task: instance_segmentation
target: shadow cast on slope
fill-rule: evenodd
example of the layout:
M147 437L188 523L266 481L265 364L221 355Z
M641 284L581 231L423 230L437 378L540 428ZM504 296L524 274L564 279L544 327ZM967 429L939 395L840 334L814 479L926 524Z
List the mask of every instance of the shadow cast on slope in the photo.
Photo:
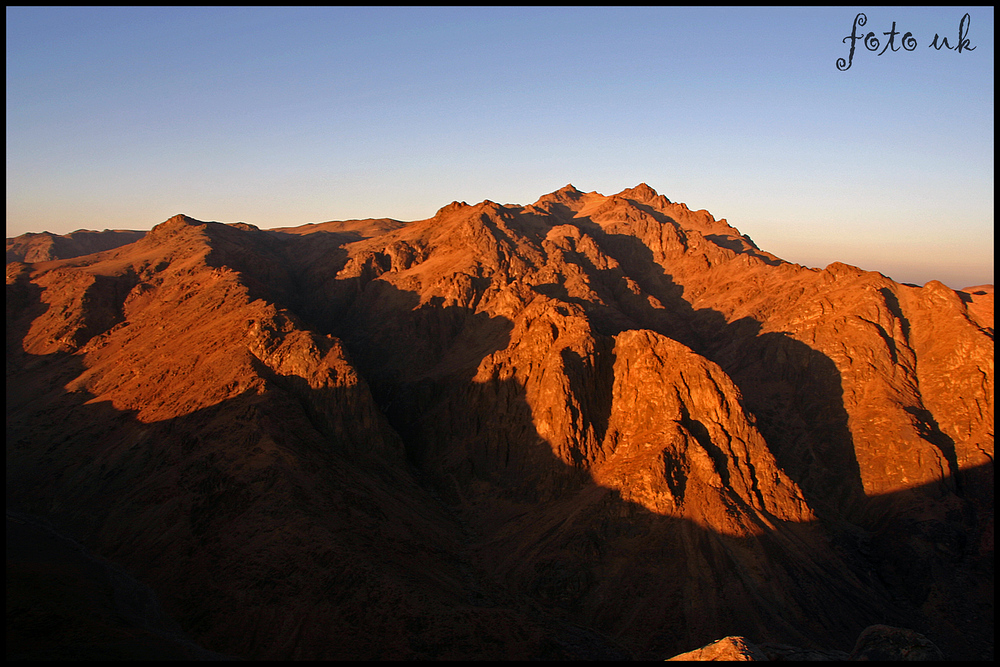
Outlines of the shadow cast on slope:
M556 203L553 208L557 218L576 225L593 238L601 249L618 263L618 268L599 270L581 253L566 256L590 274L599 276L605 288L603 295L631 319L630 328L647 328L679 341L719 365L739 387L747 413L751 414L782 469L799 485L811 506L824 514L852 515L865 506L865 494L844 404L840 372L829 357L782 332L761 332L761 323L749 317L729 322L721 312L710 308L695 309L683 296L685 289L657 262L648 246L634 235L610 233L587 216L575 217L569 208ZM683 231L674 220L644 205L638 206L661 224L671 226L684 244ZM655 297L663 308L656 307L645 298L633 298L624 285L626 276L635 282L643 294ZM542 292L558 298L566 293L562 286L551 285ZM619 321L601 332L612 335L625 328ZM749 252L753 256L773 266L774 260ZM597 308L597 322L610 321Z
M472 381L477 362L503 345L512 324L459 306L434 306L419 308L401 331L437 332L432 349L445 354L461 336L491 332L471 356L455 356L448 373L398 378L376 366L390 354L393 365L429 352L419 345L399 348L398 330L348 341L406 444L410 466L358 459L340 447L336 429L311 416L302 395L311 391L294 380L273 378L263 393L246 393L187 415L150 424L86 394L61 391L58 383L20 385L42 363L52 367L49 377L70 379L86 370L77 354L15 360L7 384L31 391L8 418L7 504L49 518L91 548L149 582L183 628L208 647L244 657L299 658L621 658L617 643L639 658L668 656L730 634L801 645L847 648L863 627L875 621L914 627L946 646L912 608L892 604L886 582L868 577L871 560L851 545L827 552L821 525L785 525L773 533L745 539L721 535L684 520L656 514L595 483L581 468L565 464L537 432L524 387L514 380ZM335 390L312 398L316 404L351 404ZM377 298L414 304L415 295L390 293ZM28 322L38 307L29 298L22 305ZM429 494L415 479L428 478L439 492ZM377 317L360 329L369 335L380 325Z
M192 636L235 655L260 657L401 658L620 658L626 655L593 632L554 619L495 589L463 555L461 532L447 510L416 483L406 465L359 454L356 450L371 424L357 424L355 434L344 434L312 408L325 403L349 421L354 389L312 392L298 377L279 376L257 364L268 386L262 393L251 391L180 417L148 424L82 391L66 392L62 385L86 371L82 355L62 354L33 357L22 352L7 369L8 397L21 393L7 420L7 505L47 518L91 548L151 583L172 613ZM36 639L75 655L110 655L100 635L80 639L49 615L25 629ZM13 302L17 317L8 320L8 345L17 348L31 321L46 309L36 288ZM66 608L60 617L76 627L75 609Z
M466 359L466 366L446 375L407 384L395 376L391 389L402 405L395 418L409 450L420 454L410 460L464 520L476 561L484 563L513 590L523 592L579 622L623 640L640 656L665 654L684 643L676 628L685 628L692 645L719 632L782 635L785 641L809 642L811 637L850 637L846 621L890 616L933 635L932 626L915 617L942 569L915 567L927 559L926 552L903 551L896 565L878 571L865 554L865 530L823 532L820 526L784 526L778 533L758 538L730 538L680 520L655 514L594 483L574 459L571 466L559 459L537 431L524 387L513 381L471 381L482 354ZM826 478L813 461L788 463L791 452L783 452L787 467L812 465L811 487L829 497L864 499L843 408L839 374L829 358L781 334L758 335L759 324L751 320L733 323L740 335L763 349L742 349L743 354L759 354L769 369L747 372L748 380L785 383L758 393L790 402L831 439L820 443ZM396 353L391 350L444 327L425 322L401 338L394 329L381 340L369 329L363 339L368 349L356 356L371 365ZM598 434L606 427L610 398L591 391L593 402L583 407ZM673 581L675 571L664 563L686 563L691 581L702 581L701 590ZM708 452L720 455L703 426L689 419L686 425ZM391 294L390 302L415 304L418 299L384 283L375 288ZM578 378L585 361L567 349L562 357L569 374ZM423 314L454 322L454 307L432 307ZM655 619L650 625L673 630L636 632L637 619ZM490 321L481 314L466 315L464 322L474 330ZM487 352L505 346L511 324L493 321L505 333ZM883 564L887 562L890 537L876 539ZM664 600L676 600L677 615L664 614ZM741 552L767 573L761 577L739 556ZM906 503L917 502L918 491L897 494ZM847 460L835 460L838 444L853 455ZM949 544L955 540L955 529L937 531ZM443 353L459 334L454 329L439 351ZM829 539L836 543L835 556L824 552ZM387 375L368 366L374 376ZM893 575L909 568L910 576ZM805 397L792 394L806 388ZM802 613L789 612L801 604Z
M621 632L620 619L637 615L663 620L663 626L697 628L691 617L662 619L662 611L644 610L617 608L618 616L608 611L608 589L638 588L637 580L623 587L606 583L609 577L587 559L609 552L608 542L662 531L661 545L670 544L691 561L710 562L702 577L730 570L750 571L731 562L730 549L776 554L787 548L803 557L793 576L786 572L772 575L794 586L810 587L797 582L830 579L839 565L814 563L816 534L766 537L753 546L648 511L595 484L578 465L568 465L554 455L548 443L537 433L523 386L511 381L472 382L478 363L487 354L507 346L511 324L456 306L419 305L418 297L379 280L370 284L368 296L359 296L360 309L348 317L359 327L348 345L378 395L407 448L409 460L449 504L455 505L482 551L476 559L494 563L491 568L516 590L527 592L606 632ZM790 600L768 601L762 583L749 578L729 585L743 591L729 594L749 600L737 615L758 634L766 625L761 616L802 642L804 635L782 619L782 610L795 605ZM480 331L493 325L500 335L476 337L497 341L447 373L431 376L419 364L428 357L420 341L438 340L435 358L446 358L462 331ZM848 609L868 606L867 591L845 606L840 620L816 608L799 617L824 618L821 634L842 623ZM611 395L596 397L584 409L599 435L606 426ZM502 538L497 535L531 535L532 527L514 529L531 516L530 524L551 524L534 542L518 543L523 537ZM722 454L712 443L704 426L688 419L687 427L710 453ZM583 360L569 351L562 352L568 370L582 366ZM609 548L625 561L644 548L640 545L626 549ZM386 302L403 311L390 320L378 306ZM408 378L399 374L409 359L415 368ZM644 580L662 580L655 567ZM373 321L365 322L366 313L381 313ZM716 617L727 616L732 610L715 610ZM705 598L718 594L705 589ZM569 518L589 515L588 520ZM846 587L840 578L838 591ZM674 595L684 597L674 586ZM620 592L613 597L628 599Z

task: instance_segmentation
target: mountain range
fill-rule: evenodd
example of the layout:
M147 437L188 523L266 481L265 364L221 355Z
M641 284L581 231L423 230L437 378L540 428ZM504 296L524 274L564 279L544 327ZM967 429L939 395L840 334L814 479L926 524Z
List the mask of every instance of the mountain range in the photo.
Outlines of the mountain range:
M146 232L109 231L27 235L7 240L8 657L46 657L42 645L86 643L80 619L24 587L11 587L11 521L37 521L155 593L165 616L206 654L269 659L662 659L731 635L804 647L849 651L860 631L873 623L913 628L954 659L993 659L993 286L956 291L934 280L919 288L838 262L820 271L784 261L705 210L693 211L642 184L609 197L567 186L528 205L452 202L426 221L350 220L268 230L175 216ZM24 556L13 578L86 587L63 572L62 580ZM118 627L114 646L141 640Z

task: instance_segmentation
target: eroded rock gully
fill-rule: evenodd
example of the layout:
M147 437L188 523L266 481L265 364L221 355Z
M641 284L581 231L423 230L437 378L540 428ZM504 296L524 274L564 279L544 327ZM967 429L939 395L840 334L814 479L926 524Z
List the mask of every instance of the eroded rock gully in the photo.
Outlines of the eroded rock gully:
M276 231L174 217L147 233L101 240L100 252L53 259L24 239L8 240L7 291L7 508L41 517L151 587L186 635L211 652L250 658L661 658L734 634L757 642L847 652L864 627L880 623L916 629L952 658L993 658L993 291L955 292L936 282L917 289L840 263L821 271L790 264L762 250L725 221L671 202L644 184L610 197L566 187L528 206L454 202L426 221L336 221ZM13 625L20 655L32 655L38 630L17 625Z

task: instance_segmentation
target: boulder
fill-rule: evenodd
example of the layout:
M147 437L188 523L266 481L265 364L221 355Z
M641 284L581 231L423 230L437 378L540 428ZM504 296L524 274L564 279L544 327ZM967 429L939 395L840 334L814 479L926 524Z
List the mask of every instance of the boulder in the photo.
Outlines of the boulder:
M667 660L670 661L768 661L767 656L755 645L742 636L729 636L692 651L679 654Z

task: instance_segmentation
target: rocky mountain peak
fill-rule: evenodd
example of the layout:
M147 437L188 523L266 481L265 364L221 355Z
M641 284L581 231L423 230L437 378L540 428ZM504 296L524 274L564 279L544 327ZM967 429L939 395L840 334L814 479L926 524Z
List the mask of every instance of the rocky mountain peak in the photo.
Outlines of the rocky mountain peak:
M632 199L642 203L648 203L656 201L661 197L654 189L645 183L641 183L633 188L626 189L616 195L628 199Z
M441 208L436 212L435 217L442 217L463 209L470 206L464 201L454 201L449 204Z
M187 226L198 226L206 223L190 217L184 214L177 214L166 220L166 221L160 224L163 226L178 226L182 225Z
M568 206L575 209L584 194L571 184L567 185L551 193L541 196L532 206L544 208L549 205L555 204Z

